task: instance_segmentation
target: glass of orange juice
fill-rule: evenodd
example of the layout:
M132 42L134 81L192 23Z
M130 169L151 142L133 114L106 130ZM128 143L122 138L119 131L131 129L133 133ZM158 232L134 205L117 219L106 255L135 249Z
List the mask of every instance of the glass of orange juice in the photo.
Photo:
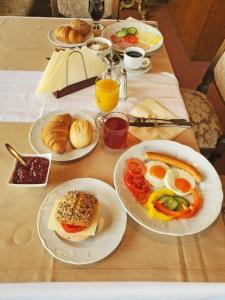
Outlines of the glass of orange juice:
M102 113L106 113L110 112L117 106L119 99L119 83L120 82L115 79L111 78L102 78L100 77L96 79L95 87L96 105Z

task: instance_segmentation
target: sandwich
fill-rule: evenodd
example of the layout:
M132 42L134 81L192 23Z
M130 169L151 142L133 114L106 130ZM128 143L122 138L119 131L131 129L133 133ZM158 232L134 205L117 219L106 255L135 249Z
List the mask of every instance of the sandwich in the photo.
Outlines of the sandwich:
M69 191L62 197L57 200L54 205L49 219L48 228L55 231L59 236L65 239L73 241L81 241L91 236L95 235L98 222L100 205L96 197L88 193L81 191Z

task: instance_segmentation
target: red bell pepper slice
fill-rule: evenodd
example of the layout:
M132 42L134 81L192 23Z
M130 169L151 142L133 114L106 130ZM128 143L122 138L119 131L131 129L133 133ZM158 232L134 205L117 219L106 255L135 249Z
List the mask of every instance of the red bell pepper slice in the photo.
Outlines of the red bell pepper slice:
M192 189L192 194L194 201L193 203L189 208L182 211L176 211L170 210L165 207L164 207L163 203L159 201L155 201L154 203L154 207L159 211L167 215L173 216L175 218L190 218L194 216L202 206L202 199L200 194L198 190L196 189Z

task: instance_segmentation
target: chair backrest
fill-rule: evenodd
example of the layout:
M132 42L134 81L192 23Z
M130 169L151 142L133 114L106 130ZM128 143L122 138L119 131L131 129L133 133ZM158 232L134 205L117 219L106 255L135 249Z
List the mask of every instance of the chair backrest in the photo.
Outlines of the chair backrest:
M209 84L213 81L214 77L214 72L217 65L219 62L219 66L221 65L225 66L224 65L224 59L222 59L222 57L225 51L225 40L224 40L209 66L204 76L203 77L202 81L198 87L197 86L197 90L202 92L206 94L208 92L208 88ZM222 84L220 84L221 79L222 80L219 70L221 71L221 68L219 67L217 69L217 81L219 77L220 78L218 82L219 82L219 84L218 88L224 101L225 101L224 94L221 93L221 88ZM224 87L223 90L224 92Z
M90 18L88 11L88 0L50 0L51 4L52 14L53 17L63 16L68 17L86 18ZM118 10L119 2L121 1L117 0L105 0L105 12L104 17L108 17L111 16L114 18L116 18Z
M215 67L214 72L214 77L216 85L224 102L225 102L225 50L224 53L223 53Z

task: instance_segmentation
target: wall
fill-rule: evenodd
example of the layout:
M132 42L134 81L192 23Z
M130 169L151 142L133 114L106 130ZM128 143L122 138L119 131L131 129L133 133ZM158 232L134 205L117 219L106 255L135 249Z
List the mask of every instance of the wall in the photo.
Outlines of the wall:
M185 49L191 59L196 60L211 60L215 54L225 37L225 0L169 0L168 6L170 13Z

